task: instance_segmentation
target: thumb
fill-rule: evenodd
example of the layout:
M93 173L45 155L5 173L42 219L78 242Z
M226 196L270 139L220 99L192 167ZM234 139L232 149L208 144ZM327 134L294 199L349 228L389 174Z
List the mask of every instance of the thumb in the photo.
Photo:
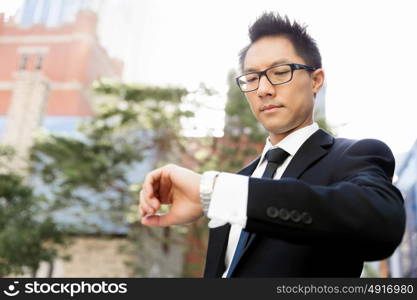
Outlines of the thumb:
M141 221L143 225L159 227L164 227L176 224L175 219L175 217L169 212L165 214L159 214L144 216Z

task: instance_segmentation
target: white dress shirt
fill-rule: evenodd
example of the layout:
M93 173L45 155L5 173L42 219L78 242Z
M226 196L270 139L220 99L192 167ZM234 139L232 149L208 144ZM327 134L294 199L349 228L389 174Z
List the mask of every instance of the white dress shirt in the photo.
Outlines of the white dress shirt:
M218 176L213 190L212 197L208 211L208 217L210 218L209 227L212 228L221 226L227 223L231 223L231 226L225 258L225 264L227 267L222 277L226 277L232 259L235 252L242 228L246 226L249 176L221 172ZM289 155L282 165L277 168L274 179L280 179L285 170L296 153L303 143L315 132L319 129L318 123L313 123L294 132L287 136L276 145L272 145L268 136L259 162L251 177L261 178L263 173L266 168L267 162L264 155L271 149L279 147L289 153Z

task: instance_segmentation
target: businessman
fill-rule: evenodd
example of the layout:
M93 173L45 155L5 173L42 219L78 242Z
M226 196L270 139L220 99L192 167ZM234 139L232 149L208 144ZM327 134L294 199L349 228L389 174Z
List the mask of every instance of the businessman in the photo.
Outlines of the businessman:
M268 132L264 150L257 158L237 174L209 171L201 175L176 165L169 165L152 171L146 176L140 195L139 213L145 226L165 226L193 222L205 214L209 219L210 234L204 277L360 277L364 261L380 260L390 256L401 241L405 225L405 215L401 193L391 184L395 162L390 149L382 142L374 139L354 140L333 137L317 126L313 119L314 99L325 81L319 49L304 27L275 13L264 13L249 29L250 44L240 52L241 75L235 80L246 97L254 116ZM163 215L156 214L161 204L170 204L170 211Z

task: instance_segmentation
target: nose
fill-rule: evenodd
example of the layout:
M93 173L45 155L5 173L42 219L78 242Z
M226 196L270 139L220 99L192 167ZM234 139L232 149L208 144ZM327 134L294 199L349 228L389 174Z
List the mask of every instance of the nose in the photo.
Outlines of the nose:
M267 75L264 75L260 77L259 82L259 86L257 90L257 95L262 98L269 96L275 96L275 89L266 76Z

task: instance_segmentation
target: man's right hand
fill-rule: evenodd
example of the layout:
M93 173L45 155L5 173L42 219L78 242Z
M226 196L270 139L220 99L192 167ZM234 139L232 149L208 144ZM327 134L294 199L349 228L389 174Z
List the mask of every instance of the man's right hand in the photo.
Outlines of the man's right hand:
M200 201L199 188L201 175L190 170L171 164L152 171L146 175L140 194L139 213L142 218L142 224L150 226L167 226L192 222L196 220L203 215L203 208ZM167 214L161 215L156 214L161 204L172 204Z

